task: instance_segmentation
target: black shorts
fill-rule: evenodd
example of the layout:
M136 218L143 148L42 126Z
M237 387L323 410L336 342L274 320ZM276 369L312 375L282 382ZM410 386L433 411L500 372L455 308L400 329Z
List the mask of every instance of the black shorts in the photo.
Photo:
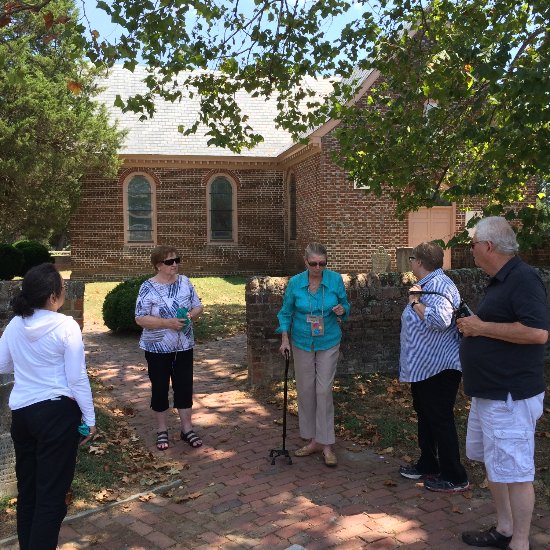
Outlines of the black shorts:
M187 409L192 407L193 383L193 349L168 353L156 353L145 351L145 356L148 366L148 373L152 388L151 407L155 412L163 412L169 408L169 389L171 381L174 399L173 407L179 409Z

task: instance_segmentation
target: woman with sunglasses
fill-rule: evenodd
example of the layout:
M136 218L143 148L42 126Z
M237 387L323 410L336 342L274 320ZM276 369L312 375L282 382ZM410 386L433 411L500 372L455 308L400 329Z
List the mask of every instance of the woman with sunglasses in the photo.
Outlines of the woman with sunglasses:
M327 261L327 249L319 243L311 243L306 247L304 258L306 270L290 279L286 290L282 307L278 314L279 327L276 331L282 333L282 342L279 351L284 355L290 352L291 347L289 337L290 331L298 398L298 409L300 434L302 438L309 441L305 446L295 451L295 456L302 457L322 451L326 466L337 466L337 458L332 448L335 441L334 424L334 410L332 388L338 360L341 335L340 320L346 319L349 315L350 308L341 274L326 269Z
M178 266L181 261L176 249L170 246L159 246L151 253L151 263L157 273L141 285L136 303L135 318L137 324L143 328L139 346L145 353L152 390L151 407L155 413L157 424L157 434L156 445L158 450L166 450L169 446L167 418L169 386L171 381L174 397L173 406L178 410L181 427L180 438L194 448L202 447L202 439L193 431L192 418L193 373L193 352L194 340L192 321L196 320L203 311L202 305L191 282L186 276L178 274Z

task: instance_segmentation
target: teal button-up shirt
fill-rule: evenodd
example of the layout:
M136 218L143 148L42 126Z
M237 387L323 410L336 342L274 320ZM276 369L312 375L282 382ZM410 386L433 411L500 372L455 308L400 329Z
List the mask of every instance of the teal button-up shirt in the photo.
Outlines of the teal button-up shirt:
M318 351L332 348L340 342L342 333L337 315L331 309L340 303L346 312L340 318L345 320L349 317L350 307L342 278L339 273L324 269L322 276L322 281L317 291L313 295L309 291L308 270L298 274L290 279L284 296L283 305L277 316L279 321L277 332L290 332L292 343L297 347L306 351ZM324 334L320 336L312 336L311 329L311 323L307 322L307 315L323 316L324 322Z

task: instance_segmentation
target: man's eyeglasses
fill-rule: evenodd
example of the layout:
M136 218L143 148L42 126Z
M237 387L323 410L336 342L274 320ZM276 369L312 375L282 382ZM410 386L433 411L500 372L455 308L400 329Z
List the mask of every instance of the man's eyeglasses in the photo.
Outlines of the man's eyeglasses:
M485 240L479 240L477 241L472 241L470 244L470 249L474 249L476 244L484 242L488 242Z
M308 265L312 267L318 267L316 266L322 267L326 267L327 263L327 261L311 262L308 259L307 261Z
M174 264L178 264L181 262L181 258L179 257L174 257L176 258L172 258L164 260L161 262L165 265L170 266Z

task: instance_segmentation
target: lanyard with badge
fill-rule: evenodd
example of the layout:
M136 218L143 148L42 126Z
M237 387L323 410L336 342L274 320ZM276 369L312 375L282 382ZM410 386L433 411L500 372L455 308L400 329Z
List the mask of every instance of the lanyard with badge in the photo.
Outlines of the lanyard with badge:
M308 288L308 292L309 309L310 313L306 317L306 322L310 324L311 330L311 334L313 337L318 336L324 336L324 288L322 285L322 294L321 311L321 315L312 315L313 311L312 304L311 300L312 296Z

